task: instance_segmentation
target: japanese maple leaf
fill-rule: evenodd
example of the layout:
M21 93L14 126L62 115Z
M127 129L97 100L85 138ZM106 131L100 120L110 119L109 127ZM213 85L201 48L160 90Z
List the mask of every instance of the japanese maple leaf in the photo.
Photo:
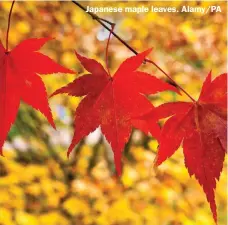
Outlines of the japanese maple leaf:
M159 144L159 149L156 164L159 165L172 155L179 147L183 140L183 148L185 159L185 164L191 177L193 174L199 182L206 194L207 199L210 204L211 209L215 221L217 221L216 205L215 200L214 191L216 187L216 178L218 181L222 170L226 150L227 112L227 74L223 74L211 81L211 73L209 73L205 81L198 101L194 103L186 102L180 102L166 103L154 109L142 118L146 119L151 117L159 119L167 117L170 117L165 124L161 132L161 136Z
M129 138L133 126L147 133L150 131L157 139L159 137L160 129L157 123L152 118L148 123L142 120L133 119L137 116L150 111L153 107L145 95L152 94L161 91L168 90L177 91L176 88L146 73L137 71L136 70L142 63L147 55L151 52L151 48L149 50L129 58L120 65L120 66L112 78L101 64L93 59L86 58L76 53L78 59L86 70L90 73L76 79L71 83L66 86L59 89L51 95L51 96L61 93L67 93L72 96L85 96L77 108L75 118L75 130L72 142L68 150L68 156L76 144L83 138L100 126L103 133L110 144L114 153L114 157L117 173L121 175L121 157L122 151ZM150 129L148 128L148 124L150 124Z
M73 73L72 71L61 66L56 63L48 57L38 52L37 51L51 38L43 38L37 39L29 39L22 42L9 52L7 52L0 41L0 128L0 154L2 154L2 147L12 124L14 123L21 100L38 110L46 117L51 125L55 127L50 109L48 104L46 90L42 80L38 74L63 73Z

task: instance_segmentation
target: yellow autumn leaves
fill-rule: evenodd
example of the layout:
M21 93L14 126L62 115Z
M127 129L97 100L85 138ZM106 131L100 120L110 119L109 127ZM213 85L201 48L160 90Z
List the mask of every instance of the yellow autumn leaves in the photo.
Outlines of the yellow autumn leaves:
M131 150L135 163L126 161L121 182L109 175L105 177L101 171L108 170L107 166L99 167L104 162L101 158L91 171L94 176L85 171L77 172L71 183L64 182L64 176L61 171L57 169L58 163L49 158L41 164L34 163L24 164L14 161L15 154L6 153L7 160L0 158L1 171L0 176L0 220L2 225L12 225L16 224L21 225L66 225L77 224L94 225L119 224L123 225L128 224L136 225L151 224L166 224L170 223L194 225L196 222L209 225L213 223L207 204L199 186L193 179L189 178L186 170L182 168L182 163L178 163L181 159L182 155L179 153L174 157L177 162L169 162L163 166L157 172L149 171L154 158L153 153L140 147L136 148L134 146ZM224 194L224 189L226 178L224 173L218 186L217 198L221 213L225 208L226 202ZM80 158L89 160L86 151L82 151ZM88 151L92 151L92 147L84 146ZM72 166L72 171L76 170L76 166Z
M89 138L68 161L66 157L66 150L71 140L72 134L73 113L80 102L80 98L71 98L63 95L49 100L57 127L57 132L52 129L41 114L22 104L15 126L12 127L5 150L5 157L0 159L0 225L164 225L195 225L201 224L214 225L210 211L202 190L194 178L190 178L184 166L183 157L181 150L159 168L154 171L153 164L158 143L152 137L148 140L142 133L135 131L127 154L123 157L124 165L123 174L119 181L114 175L113 157L107 144L98 144L99 134ZM203 16L197 13L189 14L180 14L158 13L121 15L117 14L105 14L99 15L117 23L116 32L138 51L142 51L151 47L155 48L150 57L167 72L192 95L197 99L203 79L212 68L214 74L220 74L226 70L226 2L188 2L189 5L197 5L206 6L216 4L222 7L223 12ZM74 54L74 49L89 57L94 58L104 64L104 51L108 34L103 28L70 2L26 2L16 2L12 18L9 43L11 49L23 39L35 37L56 37L53 41L44 46L43 52L63 65L76 70L80 75L83 71ZM226 207L226 188L227 174L224 169L217 189L216 198L219 214L219 225L225 224L227 220ZM114 38L111 38L109 64L111 68L111 72L115 72L118 64L132 54ZM179 6L187 3L179 2L161 2L117 2L82 2L83 5L100 6L119 5L120 7L145 4L149 6ZM60 75L42 76L47 88L48 94L75 79L75 75ZM0 2L0 38L4 44L7 25L7 19L10 6L10 2ZM186 100L185 96L179 96L169 92L165 92L151 97L152 102L156 105L169 101ZM147 65L140 68L159 77L164 77L151 65ZM67 166L62 166L61 161Z

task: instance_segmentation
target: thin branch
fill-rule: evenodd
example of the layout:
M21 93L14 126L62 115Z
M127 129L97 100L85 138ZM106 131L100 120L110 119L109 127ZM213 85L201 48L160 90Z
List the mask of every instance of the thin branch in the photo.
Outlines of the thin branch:
M105 59L106 57L106 67L109 75L111 78L111 76L108 63L108 52L110 40L112 32L110 32L109 35L106 48L106 54ZM115 26L116 25L111 25L112 29L110 30L113 31Z
M15 0L12 2L12 3L9 14L8 21L8 25L6 37L6 52L8 52L8 44L9 32L10 28L11 16L14 4L15 4Z
M73 3L83 10L85 12L88 14L95 20L99 23L106 29L115 37L125 46L136 55L139 53L133 48L119 36L106 25L105 23L107 23L111 25L113 25L113 23L109 21L99 17L93 13L89 12L87 12L86 8L76 1L73 0L72 3ZM188 96L191 100L191 101L196 102L190 95L187 91L186 91L178 84L176 82L173 78L169 75L159 66L154 62L152 60L146 59L145 58L145 62L151 63L152 64L159 70L168 78L172 81L172 83Z

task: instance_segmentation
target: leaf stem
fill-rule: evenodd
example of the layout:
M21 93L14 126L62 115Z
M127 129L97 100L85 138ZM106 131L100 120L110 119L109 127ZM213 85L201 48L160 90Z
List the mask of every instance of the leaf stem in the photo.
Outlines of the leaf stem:
M177 84L175 80L169 75L159 66L154 62L150 60L146 59L145 61L152 64L158 68L163 74L171 80L174 85L175 83L175 87L176 86L183 92L194 102L196 102L196 100L191 97L189 93L182 88L179 84Z
M13 0L10 10L8 20L8 25L6 37L6 52L8 52L8 46L9 32L10 28L11 16L14 4L15 4L15 0Z
M133 48L119 36L111 29L103 22L105 22L111 25L115 24L109 21L99 17L93 13L89 12L87 12L86 8L76 1L72 0L72 4L73 3L83 10L85 12L88 14L101 25L106 29L114 36L125 46L136 55L139 53ZM178 84L176 82L173 78L169 75L159 66L154 62L152 60L146 59L145 58L145 62L151 63L152 64L160 71L177 87L191 99L191 101L196 102L195 99L192 98L189 93L185 90Z
M106 67L109 75L111 78L111 76L108 64L108 52L110 40L112 32L110 32L109 35L106 48L106 53L105 57L106 61ZM115 24L112 24L111 27L111 31L113 31L115 26Z

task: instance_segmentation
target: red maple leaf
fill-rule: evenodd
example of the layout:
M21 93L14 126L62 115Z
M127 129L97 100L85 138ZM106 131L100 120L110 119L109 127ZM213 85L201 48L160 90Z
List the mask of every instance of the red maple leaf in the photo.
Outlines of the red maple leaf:
M216 205L214 197L214 191L216 187L216 178L218 181L222 170L226 150L227 114L227 74L223 74L211 81L211 73L209 73L204 84L198 101L194 103L186 102L180 102L166 103L154 109L149 113L142 117L143 119L154 118L160 119L163 118L170 117L166 122L162 128L156 165L159 165L172 155L179 147L183 140L183 148L185 159L185 164L191 177L194 174L206 194L207 199L210 204L211 209L215 221L217 221Z
M149 50L129 58L121 64L114 76L112 77L106 72L102 65L93 59L86 58L76 53L78 59L86 70L90 73L76 79L71 83L66 86L59 89L52 94L52 96L61 93L67 93L73 96L85 96L77 108L75 118L75 129L73 139L68 151L68 156L74 147L81 139L100 126L103 133L113 149L116 168L118 174L121 175L121 156L124 146L128 141L133 126L147 133L150 131L157 139L159 137L160 129L157 123L152 118L148 123L142 120L134 119L137 116L150 111L153 107L145 95L152 94L160 91L169 90L178 92L176 88L166 83L147 73L136 71L139 66L141 65L145 58L151 51L151 48Z
M17 45L11 52L7 52L0 41L0 128L0 154L2 154L2 147L12 124L14 123L21 100L38 110L46 117L51 125L55 127L50 109L48 103L46 90L43 81L37 74L64 73L73 73L72 71L63 67L56 63L48 57L38 52L37 52L50 38L45 38L35 39L36 38L26 40Z

